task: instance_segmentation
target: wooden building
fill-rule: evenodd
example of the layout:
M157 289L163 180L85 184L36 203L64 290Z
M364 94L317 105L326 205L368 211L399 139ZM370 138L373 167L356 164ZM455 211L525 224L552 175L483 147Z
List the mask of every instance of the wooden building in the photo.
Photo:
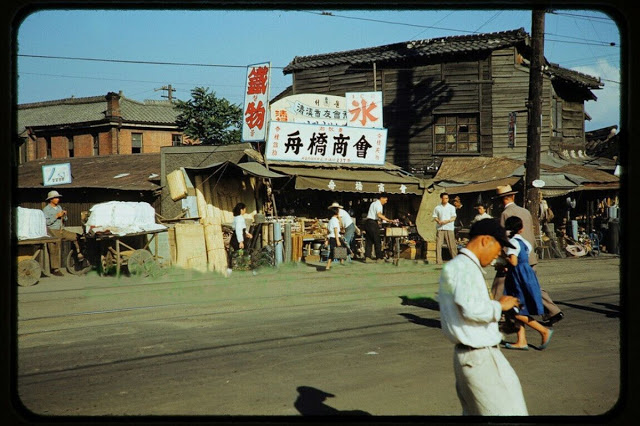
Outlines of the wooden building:
M149 153L159 153L161 147L181 145L188 142L176 123L178 112L170 101L151 101L139 102L125 97L122 93L111 92L104 96L65 99L18 105L17 112L17 164L33 160Z
M383 96L384 127L388 129L387 161L415 173L434 174L443 158L455 156L493 156L523 159L526 155L527 109L531 47L529 35L522 28L513 31L402 42L383 46L294 58L282 71L293 76L293 84L286 94L318 93L341 96L348 92L381 91ZM604 86L600 79L547 63L544 70L541 151L584 149L585 138L584 121L589 118L584 109L584 102L597 99L591 90Z

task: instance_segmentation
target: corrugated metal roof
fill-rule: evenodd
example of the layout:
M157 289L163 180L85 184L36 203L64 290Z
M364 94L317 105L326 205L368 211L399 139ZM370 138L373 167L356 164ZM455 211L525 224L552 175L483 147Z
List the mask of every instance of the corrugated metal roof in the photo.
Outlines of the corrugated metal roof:
M454 158L444 158L437 173L434 177L434 181L439 182L444 181L462 183L490 181L511 176L524 164L520 161L504 157L476 157L462 158L458 157Z
M151 153L149 154L113 155L90 157L79 157L60 159L37 160L24 163L17 167L17 188L55 188L43 186L42 165L70 163L73 183L54 186L58 191L67 188L99 188L144 191L153 191L161 187L155 182L159 181L161 157L159 153Z

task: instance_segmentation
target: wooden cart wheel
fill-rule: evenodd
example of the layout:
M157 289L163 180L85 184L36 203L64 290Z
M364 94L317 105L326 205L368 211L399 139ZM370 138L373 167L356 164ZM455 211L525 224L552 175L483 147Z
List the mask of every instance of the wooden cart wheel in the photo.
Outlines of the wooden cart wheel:
M127 259L127 265L129 273L132 275L148 276L156 265L156 263L152 255L148 250L139 249L134 251Z
M100 261L101 261L100 267L101 265L101 275L108 275L115 267L116 262L115 261L115 256L109 251L107 251L105 255L101 255Z
M38 261L32 259L23 260L18 263L17 274L17 278L19 286L30 286L35 284L39 281L41 274L42 270Z
M84 275L92 269L92 266L86 257L82 260L78 260L76 254L76 250L74 249L68 253L66 261L66 268L69 273L76 275Z

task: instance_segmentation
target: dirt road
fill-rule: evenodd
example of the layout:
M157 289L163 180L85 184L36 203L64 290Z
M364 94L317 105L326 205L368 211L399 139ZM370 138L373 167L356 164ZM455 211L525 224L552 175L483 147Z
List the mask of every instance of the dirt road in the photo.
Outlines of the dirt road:
M461 410L454 388L451 344L442 336L436 299L440 267L407 261L399 265L354 263L321 273L314 265L297 264L253 273L236 271L230 277L173 270L156 279L113 278L99 276L44 278L37 285L18 289L18 396L26 408L35 414L60 416L197 415L213 416L238 415L293 416L315 414L349 414L401 416L458 416ZM613 256L593 258L544 260L537 269L543 286L566 313L566 319L556 325L553 343L544 351L503 351L520 377L530 415L599 416L613 408L621 390L620 329L620 258ZM530 344L536 345L538 337L529 331ZM489 268L486 280L489 286L494 274Z

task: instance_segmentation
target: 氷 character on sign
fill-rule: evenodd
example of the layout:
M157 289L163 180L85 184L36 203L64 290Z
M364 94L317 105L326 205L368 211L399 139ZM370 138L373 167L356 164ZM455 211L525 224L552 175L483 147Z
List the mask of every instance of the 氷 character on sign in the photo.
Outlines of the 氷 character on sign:
M371 112L372 110L376 109L378 105L375 102L367 103L367 100L361 99L359 103L355 100L353 100L352 104L355 108L348 110L352 117L349 121L354 123L361 115L360 122L363 126L367 124L367 120L373 121L377 121L379 117L375 117Z

